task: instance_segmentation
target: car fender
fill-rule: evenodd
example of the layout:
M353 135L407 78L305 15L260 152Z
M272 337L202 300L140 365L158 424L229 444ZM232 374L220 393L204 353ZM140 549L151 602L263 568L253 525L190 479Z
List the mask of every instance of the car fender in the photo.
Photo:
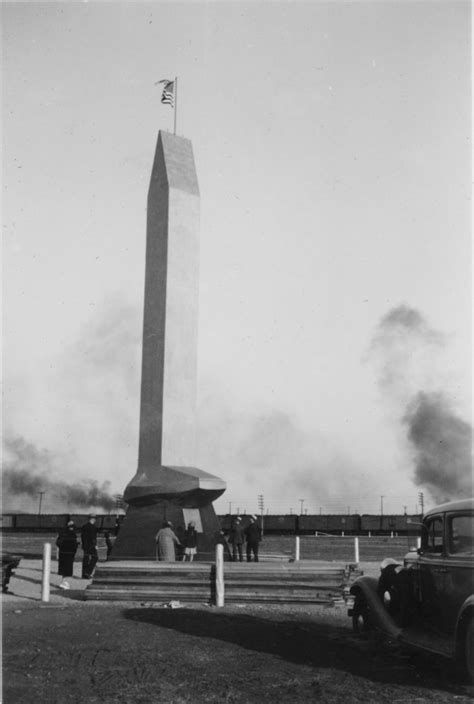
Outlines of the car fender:
M468 617L474 615L474 593L465 600L460 609L456 622L455 632L456 634L456 641L463 637L464 633L464 629L468 620Z
M350 593L356 597L362 594L366 601L370 611L370 618L373 626L382 631L388 636L393 639L398 640L402 630L394 621L386 609L377 592L378 580L372 577L363 576L356 579L350 588Z

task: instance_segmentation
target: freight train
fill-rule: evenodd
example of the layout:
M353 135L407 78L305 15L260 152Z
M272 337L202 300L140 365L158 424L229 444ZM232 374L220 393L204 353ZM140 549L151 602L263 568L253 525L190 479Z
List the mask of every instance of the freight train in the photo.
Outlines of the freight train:
M418 535L421 515L393 515L347 514L323 514L305 515L289 514L285 515L263 515L263 528L266 534L287 535L313 535L317 533L332 535ZM230 528L232 517L228 514L219 517L222 528L226 533ZM258 520L262 523L262 519L260 515ZM245 516L242 517L245 525Z
M317 533L332 535L418 535L421 518L419 514L413 515L329 514L302 515L292 514L268 514L263 516L263 528L266 535L313 535ZM2 530L27 531L56 531L66 526L67 520L73 520L78 528L88 521L88 514L37 514L9 513L2 516L0 526ZM96 525L100 531L115 531L117 518L115 514L97 514ZM227 514L218 516L223 530L226 534L230 529L233 517ZM242 514L242 523L246 525L246 516ZM260 515L258 522L262 522ZM120 522L124 516L119 517Z
M5 530L31 532L53 532L65 528L68 520L73 520L78 528L87 523L90 514L41 514L9 513L1 515L0 529ZM97 517L96 524L100 531L108 531L113 532L116 527L116 521L117 519L115 514L96 514Z

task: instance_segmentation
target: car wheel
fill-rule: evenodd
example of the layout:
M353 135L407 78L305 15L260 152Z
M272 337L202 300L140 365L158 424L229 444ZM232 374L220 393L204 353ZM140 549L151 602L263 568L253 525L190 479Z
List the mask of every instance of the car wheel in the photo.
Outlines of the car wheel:
M474 616L470 616L465 633L464 646L464 665L467 677L471 683L474 683Z
M358 634L367 634L372 628L370 616L370 611L366 599L362 593L356 595L352 612L352 619L353 631Z

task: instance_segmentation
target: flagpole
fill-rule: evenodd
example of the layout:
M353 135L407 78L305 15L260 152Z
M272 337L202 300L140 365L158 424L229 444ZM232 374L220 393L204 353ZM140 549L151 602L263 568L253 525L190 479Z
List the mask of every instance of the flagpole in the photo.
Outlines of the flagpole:
M177 114L177 106L178 86L178 79L179 78L175 77L174 92L174 135L176 135Z

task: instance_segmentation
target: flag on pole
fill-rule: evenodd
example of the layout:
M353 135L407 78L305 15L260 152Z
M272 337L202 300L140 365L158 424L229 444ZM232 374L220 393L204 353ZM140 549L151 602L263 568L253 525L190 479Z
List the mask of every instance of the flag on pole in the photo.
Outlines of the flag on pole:
M164 84L164 86L161 98L161 103L167 104L174 108L174 91L175 89L174 82L167 79L159 80L155 85L162 83Z

